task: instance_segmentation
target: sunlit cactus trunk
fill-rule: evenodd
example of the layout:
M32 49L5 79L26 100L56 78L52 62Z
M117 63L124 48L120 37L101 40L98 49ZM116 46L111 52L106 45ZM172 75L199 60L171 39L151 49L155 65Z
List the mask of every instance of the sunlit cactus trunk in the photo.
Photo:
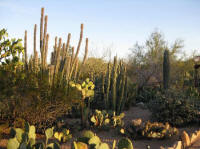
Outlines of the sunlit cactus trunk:
M27 50L27 30L25 30L24 43L24 53L25 65L25 69L28 70L28 63Z
M120 86L120 94L119 101L118 105L117 114L120 114L123 109L122 108L123 106L121 105L123 105L125 101L122 100L126 100L124 98L124 94L126 79L126 67L124 67L124 69L122 73L122 75L121 82L122 82Z
M109 61L107 68L107 83L106 94L105 103L105 107L108 111L109 108L109 104L110 106L109 101L110 90L111 76L111 65Z
M112 107L113 111L116 111L116 101L117 95L116 91L117 79L117 69L118 67L117 62L117 58L115 55L114 59L114 63L113 66L114 64L113 68L112 77L113 77L112 80Z

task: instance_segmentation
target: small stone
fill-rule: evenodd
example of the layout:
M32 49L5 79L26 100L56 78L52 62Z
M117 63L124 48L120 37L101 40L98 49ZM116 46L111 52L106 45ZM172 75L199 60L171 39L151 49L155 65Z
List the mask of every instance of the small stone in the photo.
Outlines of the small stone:
M136 119L134 119L132 120L132 124L135 126L140 126L142 123L142 119L140 118Z

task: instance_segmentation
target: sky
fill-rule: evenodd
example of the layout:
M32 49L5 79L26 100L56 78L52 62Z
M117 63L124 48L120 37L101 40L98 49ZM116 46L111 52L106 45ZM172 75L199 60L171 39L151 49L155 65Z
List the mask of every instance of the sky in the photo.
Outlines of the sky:
M105 53L106 49L109 49L113 55L117 55L120 57L126 57L130 51L129 49L137 42L142 45L154 30L157 29L163 33L166 40L171 44L177 39L184 40L184 46L183 50L189 55L194 50L200 50L200 0L0 0L0 29L6 28L11 38L12 37L24 39L24 31L28 30L28 54L30 55L33 50L33 32L34 24L38 25L37 39L39 39L39 34L40 15L41 7L45 7L45 15L48 14L48 32L50 36L49 50L51 51L54 43L55 36L61 37L65 42L67 39L67 34L72 33L72 41L71 45L76 47L77 45L80 34L80 23L84 24L84 41L87 36L89 39L89 50L91 55L96 57L101 56ZM81 54L83 54L84 48L84 42L82 45ZM37 49L39 52L39 40L38 41Z

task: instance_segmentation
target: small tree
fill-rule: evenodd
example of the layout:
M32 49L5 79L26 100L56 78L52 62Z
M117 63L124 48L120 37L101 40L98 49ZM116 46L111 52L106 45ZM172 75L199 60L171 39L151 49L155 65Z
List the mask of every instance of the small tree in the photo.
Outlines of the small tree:
M169 51L167 50L164 51L163 67L163 85L164 89L168 89L169 87L170 73L170 64L169 55Z

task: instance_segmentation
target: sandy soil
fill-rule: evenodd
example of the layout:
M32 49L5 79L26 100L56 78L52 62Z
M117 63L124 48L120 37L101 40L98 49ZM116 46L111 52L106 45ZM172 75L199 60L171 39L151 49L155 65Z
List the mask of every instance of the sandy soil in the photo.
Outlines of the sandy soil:
M146 145L150 145L151 149L160 149L160 146L168 147L173 145L175 141L180 140L180 135L166 140L133 140L133 144L135 149L146 149ZM129 124L132 119L141 118L142 118L143 121L147 121L150 120L151 113L146 109L142 109L138 107L133 107L129 109L131 110L125 112L125 119L124 117L125 124ZM116 133L116 131L111 130L109 131L96 131L95 133L100 137L102 141L107 143L111 145L112 146L113 139L114 140L118 140L122 137L119 137ZM184 130L188 132L189 134L194 132L199 129L199 127L191 126L186 127L188 128L183 128L179 129L180 134ZM5 149L7 143L7 139L4 139L0 140L0 149ZM70 149L70 146L71 142L69 142L62 145L62 149ZM195 147L190 149L195 149L200 148L200 141L199 141L192 147ZM75 137L79 135L80 134L74 134Z

